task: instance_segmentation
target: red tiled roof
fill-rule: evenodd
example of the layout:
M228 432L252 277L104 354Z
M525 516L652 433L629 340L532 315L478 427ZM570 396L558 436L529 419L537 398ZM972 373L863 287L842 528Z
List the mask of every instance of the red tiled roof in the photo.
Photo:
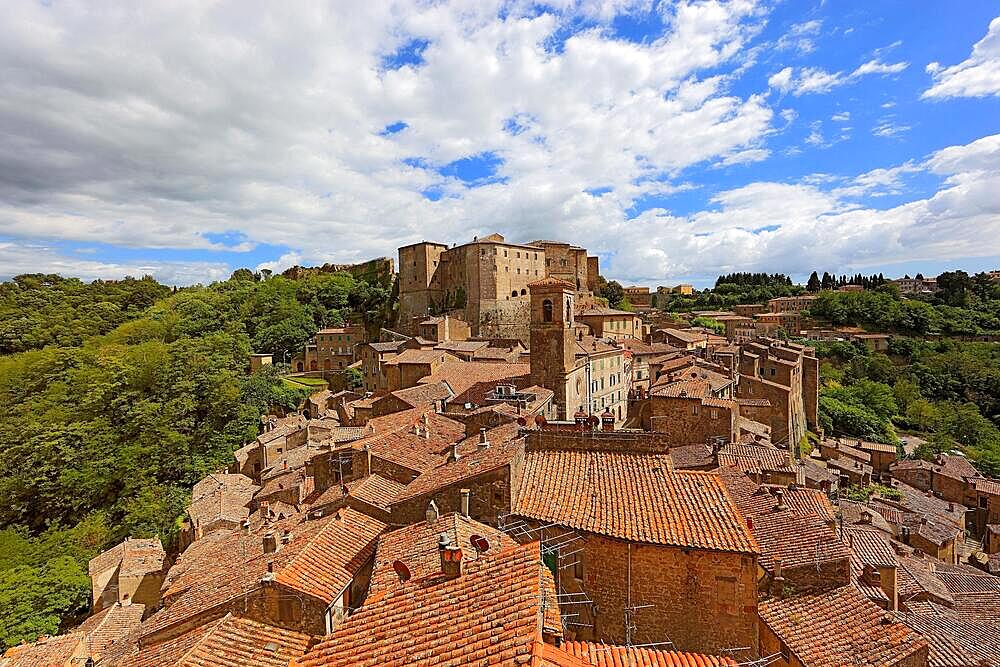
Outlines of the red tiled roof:
M405 486L395 480L376 474L372 474L346 483L347 497L355 498L370 505L387 510L392 501ZM343 485L336 484L305 500L312 509L336 503L345 498Z
M538 542L489 554L467 564L462 575L451 579L412 580L406 585L370 596L363 606L338 626L334 632L294 665L305 667L400 667L418 664L429 667L450 665L509 665L529 663L540 639L543 575L551 576L540 563Z
M444 363L433 373L420 380L422 384L445 382L451 387L455 395L461 395L477 383L486 382L494 382L530 376L530 364L520 363L499 363L455 360Z
M509 423L487 431L488 447L479 447L479 435L464 439L459 446L458 450L460 457L457 461L450 461L446 458L432 468L428 469L401 490L392 501L394 505L425 494L431 493L445 487L507 465L523 451L523 438L519 437L519 426L515 423Z
M176 637L157 643L144 645L121 663L121 667L286 667L291 659L302 656L311 642L310 635L280 628L243 618L227 615L222 618L197 627Z
M446 459L451 444L465 438L465 425L437 413L425 412L429 430L426 436L422 416L418 411L414 410L396 414L406 416L396 428L351 443L352 448L359 449L367 445L372 456L392 462L419 473L431 469ZM415 431L415 426L421 431L418 435Z
M692 653L663 650L652 648L617 646L583 641L569 641L562 644L562 650L585 660L584 664L602 667L737 667L738 663L731 658Z
M393 366L405 364L421 364L440 363L450 361L458 361L457 357L445 351L439 350L406 349L396 356L389 360L383 362L382 366Z
M973 487L976 491L993 495L1000 495L1000 480L981 478L983 479L976 479L972 480Z
M758 546L718 476L712 473L672 470L669 456L601 451L536 451L526 454L523 478L513 512L525 517L562 524L568 527L638 542L749 553L757 553Z
M441 534L447 535L451 544L463 549L463 559L467 564L481 556L471 543L471 536L476 535L484 537L489 545L488 554L514 547L518 544L504 533L492 527L456 513L452 513L440 517L433 523L422 522L401 528L385 534L378 539L375 556L375 562L371 578L369 594L396 589L401 583L392 565L397 559L405 564L414 580L424 579L440 573L441 567L438 543Z
M79 632L70 634L48 637L41 637L33 643L20 645L9 648L0 658L0 667L61 667L69 663L73 657L83 657L84 645L84 635Z
M143 604L124 604L116 603L93 615L75 630L86 635L85 642L87 649L87 654L96 657L104 654L109 645L128 636L139 628L145 608Z
M256 533L248 535L239 530L217 531L195 542L181 555L164 584L163 595L170 603L143 623L143 635L147 636L182 622L193 615L209 610L258 588L271 562L275 580L280 584L329 603L345 588L374 551L376 538L387 525L346 506L336 513L308 520L301 514L269 524ZM263 537L266 531L273 532L281 547L274 553L263 553ZM287 533L287 544L281 537Z
M194 524L206 524L222 520L238 523L246 519L249 515L248 505L259 488L250 478L240 474L210 474L194 486L192 493L192 500L187 513Z
M761 620L775 633L801 662L809 667L841 667L845 665L858 664L880 667L897 664L904 659L926 650L928 645L925 639L866 598L850 584L828 592L802 595L785 599L767 599L758 605Z
M427 404L431 404L442 399L449 399L453 394L446 383L436 383L420 384L416 386L391 392L391 395L413 407L418 407Z

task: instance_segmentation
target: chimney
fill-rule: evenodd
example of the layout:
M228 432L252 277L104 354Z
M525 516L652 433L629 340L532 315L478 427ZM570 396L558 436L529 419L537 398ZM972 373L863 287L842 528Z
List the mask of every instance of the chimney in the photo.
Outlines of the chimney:
M489 448L490 444L487 438L487 429L484 427L480 429L479 441L478 445L480 449Z
M461 505L461 514L465 517L469 517L470 513L470 499L471 493L470 489L460 489Z
M948 510L949 512L953 512L954 510L954 502L949 502L948 505Z
M439 549L441 564L441 571L446 577L453 578L460 576L462 572L462 561L463 553L460 547L452 545L450 538L447 533L442 533L439 537Z
M448 462L454 462L460 459L461 457L458 450L459 443L454 441L451 445L451 449L448 458Z
M372 456L371 451L369 446L366 442L362 448L364 455L364 475L367 476L371 474L372 462Z
M781 559L776 558L774 561L774 575L772 585L772 592L776 598L781 599L783 595L784 583L785 579L782 575L782 564Z
M435 502L431 500L425 512L425 518L428 524L433 524L440 516L438 508Z
M263 537L263 551L265 554L274 553L278 550L278 545L276 537L273 531L268 531Z
M777 500L777 504L775 509L778 511L784 511L788 509L788 505L785 503L784 496L784 489L776 489L775 495Z
M421 422L425 439L429 437L429 424L428 417L426 413L424 413L421 418Z
M285 530L282 535L281 540L281 545L286 545L290 543L292 536L290 530Z
M871 524L873 518L871 512L867 510L863 510L861 513L860 522L862 524Z

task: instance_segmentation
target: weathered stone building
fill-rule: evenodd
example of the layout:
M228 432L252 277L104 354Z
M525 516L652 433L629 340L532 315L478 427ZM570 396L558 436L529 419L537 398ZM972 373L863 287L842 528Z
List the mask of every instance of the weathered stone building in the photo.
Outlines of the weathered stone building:
M409 322L413 317L460 312L475 336L528 339L529 283L550 275L564 277L578 292L589 291L592 280L589 271L597 268L584 249L558 242L542 241L530 244L509 243L498 233L450 248L442 244L423 242L399 248L399 316L401 322Z

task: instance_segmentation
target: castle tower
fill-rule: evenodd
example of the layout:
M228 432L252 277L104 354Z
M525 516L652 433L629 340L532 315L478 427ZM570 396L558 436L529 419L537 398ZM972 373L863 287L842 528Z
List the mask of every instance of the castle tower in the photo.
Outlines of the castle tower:
M569 374L574 370L576 344L574 338L574 286L562 280L548 277L529 284L531 304L530 329L530 362L532 383L552 390L560 419L569 419L574 409L572 405L567 410Z

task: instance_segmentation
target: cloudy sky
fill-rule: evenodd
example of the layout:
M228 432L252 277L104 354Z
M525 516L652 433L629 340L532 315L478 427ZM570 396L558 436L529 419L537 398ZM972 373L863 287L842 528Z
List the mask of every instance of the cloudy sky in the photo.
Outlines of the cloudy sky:
M423 239L452 243L495 231L519 242L545 237L571 240L601 255L604 275L628 282L712 281L718 273L739 270L909 273L1000 268L1000 12L995 2L814 0L672 2L609 0L418 2L273 2L8 0L0 26L0 278L36 270L93 278L148 273L173 284L221 279L238 267L282 269L294 264L361 261Z

